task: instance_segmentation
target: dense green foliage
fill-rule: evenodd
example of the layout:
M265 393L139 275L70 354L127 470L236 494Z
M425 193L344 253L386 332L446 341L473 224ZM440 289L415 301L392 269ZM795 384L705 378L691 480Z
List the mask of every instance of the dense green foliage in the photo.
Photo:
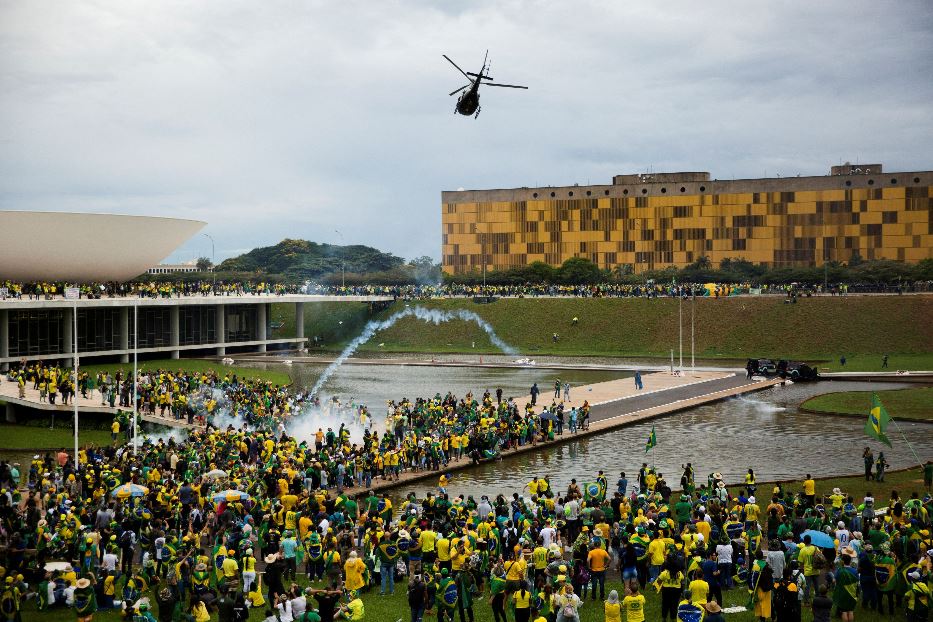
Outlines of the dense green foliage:
M277 274L296 279L312 279L334 273L339 274L343 271L354 273L382 272L400 268L405 262L400 258L368 246L358 245L342 246L312 242L304 240L286 239L273 246L257 248L237 257L227 259L218 266L218 271L251 272Z

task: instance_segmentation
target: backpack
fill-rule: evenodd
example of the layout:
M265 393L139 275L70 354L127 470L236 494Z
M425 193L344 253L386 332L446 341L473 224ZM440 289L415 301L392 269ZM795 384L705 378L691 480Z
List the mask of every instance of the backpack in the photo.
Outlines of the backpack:
M757 586L761 591L766 593L771 591L773 588L773 572L770 566L766 565L761 571L758 579Z
M812 564L815 569L821 569L826 567L827 561L822 551L819 547L816 547L812 557Z

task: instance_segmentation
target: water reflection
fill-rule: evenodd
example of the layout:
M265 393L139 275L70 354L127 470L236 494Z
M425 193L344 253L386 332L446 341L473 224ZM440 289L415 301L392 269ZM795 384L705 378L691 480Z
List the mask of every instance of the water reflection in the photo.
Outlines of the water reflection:
M449 491L458 494L483 494L491 490L519 490L534 477L547 475L558 489L565 489L571 478L587 482L602 469L613 483L621 471L626 471L631 482L643 462L656 467L676 488L684 462L691 461L700 478L719 470L727 481L741 481L747 469L752 466L760 480L799 478L807 472L819 476L859 472L862 467L861 452L863 447L870 444L876 452L882 448L892 468L902 468L917 463L901 436L893 432L894 448L888 448L869 441L863 431L864 422L861 418L822 417L798 412L797 405L813 395L839 391L904 388L908 385L843 382L820 382L773 389L687 410L681 413L531 454L510 458L455 475ZM899 425L923 459L933 458L933 424L903 422ZM653 424L659 444L646 455L644 446Z

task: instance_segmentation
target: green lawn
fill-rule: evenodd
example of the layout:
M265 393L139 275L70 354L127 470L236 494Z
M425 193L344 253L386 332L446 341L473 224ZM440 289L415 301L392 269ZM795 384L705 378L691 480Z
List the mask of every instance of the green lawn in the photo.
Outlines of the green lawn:
M138 368L142 370L153 370L158 369L196 371L217 371L220 375L231 374L236 374L239 378L267 380L277 384L290 384L290 378L288 374L280 371L272 371L240 366L225 366L218 362L196 359L157 359L151 360L139 361ZM99 371L107 371L111 373L121 370L126 374L132 374L133 363L108 363L106 364L89 364L81 367L93 376Z
M57 449L63 447L73 447L74 439L70 414L64 414L54 429L44 427L8 424L0 424L0 434L3 440L0 444L4 450L29 449ZM88 430L80 429L79 434L79 440L82 445L93 443L99 446L111 444L110 430Z
M885 392L880 396L886 409L891 416L898 419L933 420L933 387L919 387ZM813 397L803 403L801 407L812 411L861 416L867 416L872 400L870 391L859 391L857 392L847 392L831 393Z
M927 490L924 484L922 471L919 466L910 469L886 472L884 482L865 481L864 475L816 479L816 492L818 496L831 494L834 487L839 487L843 493L852 494L859 503L868 491L875 497L877 507L885 506L892 490L896 490L903 498L909 498L911 493L915 491L922 497ZM772 483L758 482L758 493L770 503ZM781 483L785 490L802 491L803 487L803 479ZM741 488L729 486L730 490L738 492ZM855 447L852 451L861 453L861 447Z
M863 372L909 370L916 371L933 371L933 352L905 354L901 353L891 353L887 352L866 354L850 353L846 352L846 365L841 365L838 357L819 364L821 369L826 368L834 372ZM885 353L889 354L888 369L882 369L882 358Z
M819 368L838 369L840 355L848 359L844 370L863 371L880 369L883 354L889 354L889 369L933 369L933 334L928 321L933 315L933 296L853 296L803 299L796 305L785 305L780 297L697 298L695 318L696 356L703 359L743 360L750 357L800 359L818 364ZM544 299L501 299L485 306L463 299L433 300L415 303L398 302L371 317L367 306L336 302L305 306L306 336L322 335L326 349L337 350L359 333L370 318L384 319L410 304L445 310L470 309L488 321L503 340L526 354L669 357L670 348L677 348L679 302L675 299L590 299L576 298ZM362 350L389 352L497 352L484 332L472 322L454 321L435 326L408 317L375 336ZM284 322L283 334L293 334L293 307L275 304L272 317ZM689 346L691 301L683 303L684 343ZM556 343L551 339L554 332L561 336ZM576 326L571 325L574 317L580 319Z

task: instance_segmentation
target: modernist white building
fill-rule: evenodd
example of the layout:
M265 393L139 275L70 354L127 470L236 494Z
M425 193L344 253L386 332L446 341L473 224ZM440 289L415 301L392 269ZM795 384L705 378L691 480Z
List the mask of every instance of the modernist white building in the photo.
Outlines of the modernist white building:
M304 344L304 310L306 302L337 301L357 304L392 300L388 297L283 295L207 296L168 298L122 297L72 300L59 297L50 300L0 299L0 370L19 360L71 360L76 350L81 359L102 358L127 362L134 350L141 355L179 358L184 352L193 355L224 355L229 352L264 352L271 347L297 348ZM0 212L0 231L4 232L0 255L0 279L21 282L51 281L82 282L126 281L144 273L204 226L205 222L164 218L42 212ZM297 333L290 337L272 338L270 306L274 303L294 303ZM77 336L75 340L75 314L77 314Z

